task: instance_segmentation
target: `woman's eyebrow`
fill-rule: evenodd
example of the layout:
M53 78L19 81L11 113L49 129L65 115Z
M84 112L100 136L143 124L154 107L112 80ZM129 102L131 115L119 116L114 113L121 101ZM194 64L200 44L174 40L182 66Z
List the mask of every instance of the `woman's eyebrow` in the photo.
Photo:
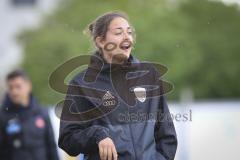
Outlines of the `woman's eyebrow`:
M121 29L122 30L124 28L120 27L115 28L113 29ZM131 27L127 27L127 29L131 29Z

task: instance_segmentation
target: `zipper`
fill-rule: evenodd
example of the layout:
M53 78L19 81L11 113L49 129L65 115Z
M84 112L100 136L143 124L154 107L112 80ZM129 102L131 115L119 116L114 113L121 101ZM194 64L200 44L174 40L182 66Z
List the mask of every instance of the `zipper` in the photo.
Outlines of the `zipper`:
M128 123L128 125L131 137L132 140L131 140L133 147L135 159L137 158L135 147L134 141L131 128L131 121L129 125Z

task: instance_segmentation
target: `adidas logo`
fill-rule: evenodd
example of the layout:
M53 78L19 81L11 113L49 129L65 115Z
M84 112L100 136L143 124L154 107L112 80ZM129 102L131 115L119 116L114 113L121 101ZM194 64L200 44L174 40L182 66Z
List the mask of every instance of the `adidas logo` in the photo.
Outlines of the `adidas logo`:
M103 97L104 100L113 99L114 97L108 90Z

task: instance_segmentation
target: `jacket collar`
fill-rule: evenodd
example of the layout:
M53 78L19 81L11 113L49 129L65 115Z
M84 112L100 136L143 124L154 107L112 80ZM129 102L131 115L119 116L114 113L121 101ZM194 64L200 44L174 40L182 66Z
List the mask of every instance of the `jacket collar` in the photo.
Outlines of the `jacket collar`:
M3 102L2 107L2 109L8 112L16 112L28 110L35 108L37 108L38 104L37 100L35 98L31 93L30 96L30 101L28 106L26 106L28 107L17 104L15 104L10 98L8 94L6 94L6 95Z
M112 69L117 66L130 65L133 63L139 63L140 61L136 58L130 54L129 58L125 61L124 60L123 64L113 64L106 62L106 61L103 57L98 50L96 51L95 51L91 57L90 61L89 68L96 70L101 70L103 72L110 72L111 68L110 70L111 67Z

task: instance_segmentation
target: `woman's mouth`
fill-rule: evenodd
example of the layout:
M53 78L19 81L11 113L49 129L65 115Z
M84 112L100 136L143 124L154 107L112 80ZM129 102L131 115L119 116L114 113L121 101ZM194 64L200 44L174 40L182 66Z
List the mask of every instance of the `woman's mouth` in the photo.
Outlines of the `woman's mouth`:
M130 41L124 41L120 43L120 49L125 50L123 51L128 51L132 46L132 42Z

